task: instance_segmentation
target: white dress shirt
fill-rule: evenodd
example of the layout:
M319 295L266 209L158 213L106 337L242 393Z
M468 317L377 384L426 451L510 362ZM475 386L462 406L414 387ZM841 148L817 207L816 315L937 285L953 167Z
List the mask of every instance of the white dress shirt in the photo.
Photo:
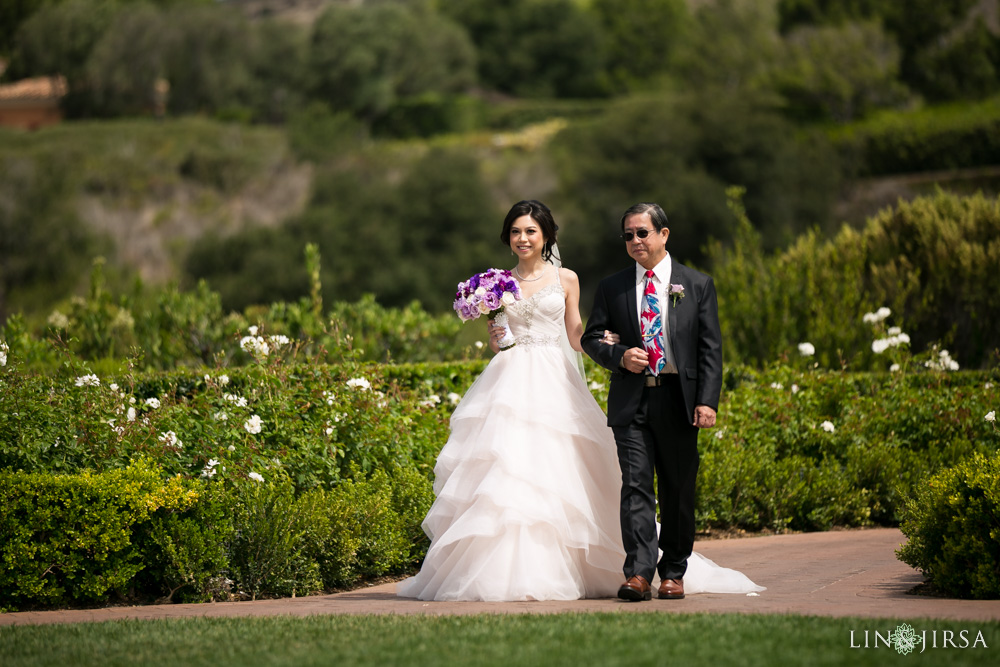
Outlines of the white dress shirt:
M662 323L664 356L667 362L662 372L664 374L677 372L674 356L670 343L670 338L668 302L666 295L672 271L671 255L668 253L653 269L654 275L653 281L659 304ZM641 316L645 287L645 281L646 269L636 262L636 286L637 320L641 322Z

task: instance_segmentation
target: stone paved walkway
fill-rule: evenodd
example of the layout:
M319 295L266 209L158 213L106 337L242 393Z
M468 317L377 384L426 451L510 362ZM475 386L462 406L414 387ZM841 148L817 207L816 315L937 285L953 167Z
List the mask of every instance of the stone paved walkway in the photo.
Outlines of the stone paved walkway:
M736 568L767 589L756 596L709 594L690 595L683 600L628 603L613 598L564 602L426 602L396 597L395 582L338 594L249 602L165 605L0 614L0 625L89 622L122 619L241 616L340 614L436 614L600 612L722 613L795 614L823 616L881 618L931 618L975 621L1000 620L1000 602L945 599L907 594L923 580L920 574L895 558L895 551L906 539L897 529L869 529L703 541L696 542L695 550L723 566Z

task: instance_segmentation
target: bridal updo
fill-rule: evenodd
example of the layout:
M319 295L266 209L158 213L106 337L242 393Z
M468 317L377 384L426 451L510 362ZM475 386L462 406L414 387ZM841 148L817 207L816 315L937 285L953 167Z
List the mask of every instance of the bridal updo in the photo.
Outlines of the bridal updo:
M522 200L514 205L506 215L500 237L502 243L510 248L510 231L514 221L523 216L528 215L538 224L545 239L541 255L544 261L549 262L553 254L553 248L557 241L557 233L558 227L555 223L550 209L542 203L536 200Z

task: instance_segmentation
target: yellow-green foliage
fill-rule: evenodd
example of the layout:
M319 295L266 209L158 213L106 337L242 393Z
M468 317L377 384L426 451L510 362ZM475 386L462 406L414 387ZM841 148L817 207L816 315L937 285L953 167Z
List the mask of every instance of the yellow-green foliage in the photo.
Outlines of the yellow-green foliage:
M945 469L926 480L907 503L901 528L909 541L897 551L901 560L922 571L931 583L942 592L959 597L982 599L1000 599L1000 452L990 456L976 455L951 468Z
M197 502L198 496L180 476L163 481L157 466L139 461L125 469L93 474L88 472L61 476L0 470L0 598L7 603L47 603L102 600L112 591L120 591L144 565L132 541L133 526L149 519L159 509L184 509Z

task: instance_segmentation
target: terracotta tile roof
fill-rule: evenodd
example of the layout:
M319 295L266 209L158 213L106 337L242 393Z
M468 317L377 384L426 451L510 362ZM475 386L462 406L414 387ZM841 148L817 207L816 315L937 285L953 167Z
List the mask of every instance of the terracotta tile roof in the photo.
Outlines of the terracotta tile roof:
M9 84L0 85L0 101L51 100L60 98L66 94L67 88L64 76L42 77L20 80Z

